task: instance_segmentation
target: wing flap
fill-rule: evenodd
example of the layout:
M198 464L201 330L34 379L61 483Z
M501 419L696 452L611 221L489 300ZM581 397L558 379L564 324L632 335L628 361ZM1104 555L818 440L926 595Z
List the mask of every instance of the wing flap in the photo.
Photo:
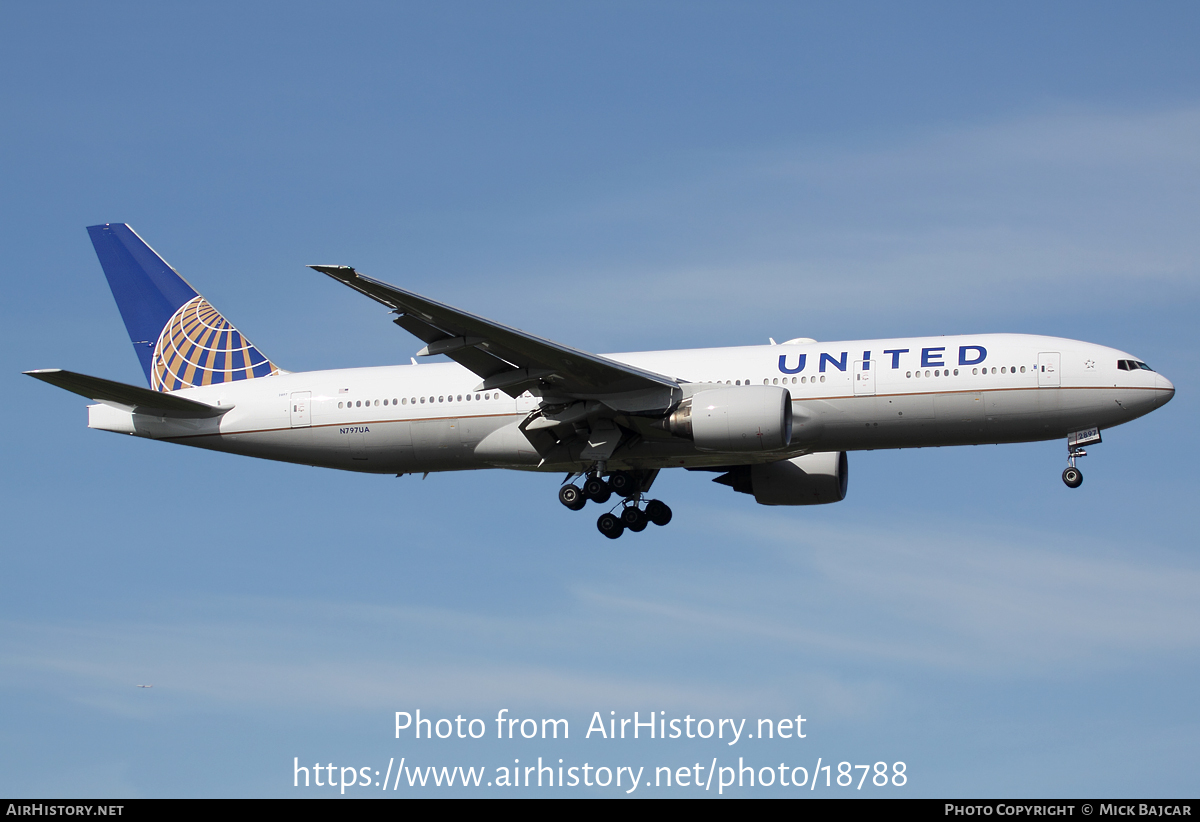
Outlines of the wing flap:
M513 368L511 364L473 345L465 345L443 353L477 375L486 378ZM456 339L456 337L414 316L405 314L393 320L395 324L411 333L419 339L431 345L448 340ZM482 338L474 337L473 339L482 342Z
M197 419L219 417L232 409L233 405L217 407L171 394L60 369L41 369L23 373L42 381L100 403L141 414L164 417Z

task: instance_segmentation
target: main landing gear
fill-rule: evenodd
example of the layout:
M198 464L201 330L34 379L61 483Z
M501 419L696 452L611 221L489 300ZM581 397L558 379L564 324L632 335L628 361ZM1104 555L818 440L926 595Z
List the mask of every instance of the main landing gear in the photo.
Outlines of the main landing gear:
M589 500L601 504L606 504L614 493L622 498L617 507L599 517L596 528L609 539L616 539L626 531L641 532L651 523L662 527L668 524L672 517L671 509L664 503L658 500L643 500L643 488L648 489L654 477L642 478L623 470L610 475L606 481L596 473L591 473L581 487L571 483L564 484L559 491L559 501L570 510L581 510Z

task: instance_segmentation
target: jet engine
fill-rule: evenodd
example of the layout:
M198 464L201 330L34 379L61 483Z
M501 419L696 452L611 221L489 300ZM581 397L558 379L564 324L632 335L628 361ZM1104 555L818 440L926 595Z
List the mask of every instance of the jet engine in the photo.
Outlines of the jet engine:
M736 467L713 481L718 483L728 485L738 492L752 494L760 505L809 505L839 502L846 497L848 482L848 461L845 452L821 452L766 464Z
M683 400L661 425L673 435L692 440L698 450L724 452L754 452L781 449L791 444L792 412L790 392L786 389L773 386L730 387L702 390Z

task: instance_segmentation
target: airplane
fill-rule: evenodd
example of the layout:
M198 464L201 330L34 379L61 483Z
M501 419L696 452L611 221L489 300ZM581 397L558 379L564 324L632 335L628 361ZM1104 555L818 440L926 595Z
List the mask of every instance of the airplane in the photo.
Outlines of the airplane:
M716 472L715 481L772 506L827 504L844 500L848 485L848 451L1005 443L1067 439L1067 466L1061 478L1072 489L1083 483L1077 460L1102 439L1101 431L1145 415L1173 398L1174 385L1136 356L1096 344L1047 336L992 334L826 342L797 338L769 345L597 355L539 337L368 277L345 265L308 266L391 309L394 323L424 343L416 357L445 355L449 362L303 372L288 372L264 355L127 225L114 222L87 228L149 385L149 389L53 368L24 373L95 401L88 407L90 428L249 456L350 471L396 475L478 469L505 469L567 473L557 493L562 504L575 512L591 502L601 507L597 530L612 539L672 520L670 506L647 496L660 470L671 468Z

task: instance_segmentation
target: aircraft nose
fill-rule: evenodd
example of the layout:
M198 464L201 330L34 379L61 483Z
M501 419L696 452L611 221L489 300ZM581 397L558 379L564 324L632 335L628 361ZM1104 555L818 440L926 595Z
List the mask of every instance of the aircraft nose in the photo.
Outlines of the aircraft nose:
M1155 374L1156 382L1156 406L1160 406L1164 405L1172 399L1175 393L1175 387L1169 380L1160 374Z

